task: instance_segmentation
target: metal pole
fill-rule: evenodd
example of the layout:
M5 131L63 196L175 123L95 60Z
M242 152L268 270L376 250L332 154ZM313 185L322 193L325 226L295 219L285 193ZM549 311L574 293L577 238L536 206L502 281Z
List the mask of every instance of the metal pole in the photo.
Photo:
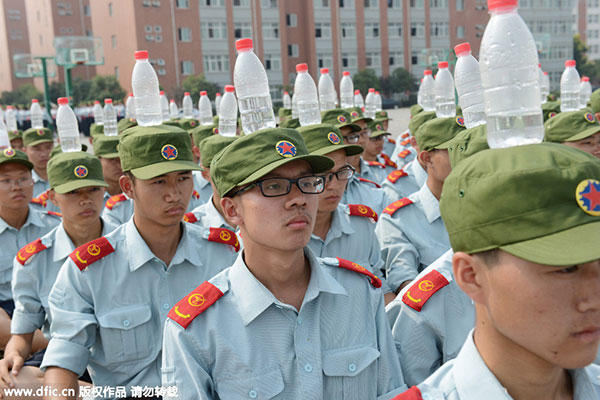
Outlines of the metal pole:
M50 118L51 124L53 126L53 122L51 112L51 110L49 92L49 88L47 72L47 68L46 61L47 57L35 57L41 60L42 66L43 77L44 91L44 101L46 110ZM49 57L47 58L51 58L53 57Z
M69 98L69 102L70 102L71 90L71 69L74 67L69 66L65 66L64 68L65 82L65 87L66 97Z

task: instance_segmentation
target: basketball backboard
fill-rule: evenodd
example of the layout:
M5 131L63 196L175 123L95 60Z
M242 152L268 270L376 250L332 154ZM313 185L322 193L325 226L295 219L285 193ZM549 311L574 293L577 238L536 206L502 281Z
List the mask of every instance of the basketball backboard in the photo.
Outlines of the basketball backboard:
M30 54L21 53L13 55L13 63L15 76L18 78L26 78L43 77L43 68L41 59ZM51 58L47 58L46 63L47 73L47 77L51 78L56 76L56 68L55 64Z
M100 37L80 36L58 36L54 38L53 44L56 52L55 60L57 65L71 67L77 65L100 65L104 64L102 41Z

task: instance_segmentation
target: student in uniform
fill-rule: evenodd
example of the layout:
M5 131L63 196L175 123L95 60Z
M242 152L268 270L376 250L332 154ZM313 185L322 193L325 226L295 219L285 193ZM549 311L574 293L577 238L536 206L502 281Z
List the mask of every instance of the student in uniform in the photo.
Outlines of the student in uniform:
M46 167L50 158L50 154L54 146L53 136L52 131L47 128L29 128L23 134L23 142L24 150L33 166L32 175L34 182L33 197L37 197L44 192L49 189Z
M600 158L600 125L593 113L584 110L582 111L574 111L561 113L550 119L544 124L545 128L545 136L544 141L549 142L561 143L565 145L579 149Z
M119 136L107 136L103 134L93 137L93 147L95 156L99 159L101 164L104 180L108 185L103 195L105 204L111 197L122 193L119 183L119 180L122 174L121 164L118 152Z
M391 161L389 157L383 153L384 145L390 135L379 121L375 120L368 123L368 128L370 133L368 142L362 157L367 164L367 168L373 176L375 181L381 184L384 182L389 173L397 169L397 164Z

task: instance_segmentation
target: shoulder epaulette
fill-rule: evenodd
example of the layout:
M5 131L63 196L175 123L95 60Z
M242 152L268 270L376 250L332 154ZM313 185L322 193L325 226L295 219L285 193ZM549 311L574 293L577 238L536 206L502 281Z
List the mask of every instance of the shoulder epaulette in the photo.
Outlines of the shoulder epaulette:
M338 267L353 271L365 275L370 278L370 281L373 286L379 289L382 285L381 279L375 276L375 275L365 268L356 263L337 257L338 263Z
M216 228L210 227L210 233L208 237L209 241L231 245L237 253L240 249L240 244L238 239L236 233L226 228Z
M38 239L28 244L19 250L16 257L18 262L22 265L25 265L32 256L48 248L42 244L41 239Z
M407 132L401 135L402 140L403 139L405 139L409 137L411 135Z
M30 199L30 203L39 205L43 207L46 207L47 203L46 201L42 200L38 197L37 197Z
M215 303L224 294L217 287L207 281L205 281L175 305L168 314L168 317L185 329L199 315Z
M420 390L417 386L412 387L406 391L392 398L392 400L423 400L422 394Z
M193 199L198 200L200 198L200 194L195 190L193 190L192 197Z
M46 213L49 215L61 218L63 217L61 213L53 211L47 211Z
M349 211L349 215L353 216L357 216L369 218L376 222L378 221L378 216L376 212L371 208L365 205L359 204L349 204L347 206Z
M184 222L195 223L198 221L198 220L194 213L193 212L189 212L185 214L184 213L183 220Z
M391 138L390 139L389 137L388 142L392 144L396 144L396 140L395 140Z
M400 144L403 146L405 146L409 144L410 143L410 139L407 139L403 140Z
M385 165L380 162L376 161L366 161L369 166L376 166L381 168L385 168Z
M410 153L410 150L406 149L407 150L404 150L398 154L398 157L403 158L403 159L407 157Z
M383 153L382 152L380 156L381 156L385 162L385 165L393 168L396 169L398 168L397 164L391 160L391 159L387 154Z
M378 188L381 188L381 186L377 183L373 181L360 177L359 176L359 181L369 183L374 185Z
M403 296L402 300L404 303L418 312L420 312L423 306L431 296L443 287L449 284L448 280L443 275L437 271L433 270L414 283L410 287Z
M400 170L396 170L387 175L387 179L392 183L396 183L398 180L399 179L403 177L408 176L408 173L407 173L401 169Z
M113 247L105 237L101 237L85 244L75 249L69 256L71 259L78 267L82 271L90 265L102 258L115 251Z
M111 210L113 209L115 205L124 201L128 199L127 198L123 193L116 195L110 197L107 202L106 201L105 207Z
M399 209L405 206L409 205L413 203L413 201L406 197L403 198L394 202L390 204L385 208L383 212L391 216Z

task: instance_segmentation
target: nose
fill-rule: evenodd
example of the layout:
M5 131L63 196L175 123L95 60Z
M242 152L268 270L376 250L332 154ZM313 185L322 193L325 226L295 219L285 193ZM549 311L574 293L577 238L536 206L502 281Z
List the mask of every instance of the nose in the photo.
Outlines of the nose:
M180 202L182 199L182 190L181 183L177 180L179 179L169 180L166 186L165 198L167 202Z
M291 185L291 189L287 196L286 204L286 208L291 209L295 207L305 207L307 203L307 194L303 193L298 187L297 182Z
M600 260L596 260L591 262L579 265L583 269L582 280L578 294L579 294L577 306L578 311L583 312L593 311L600 312Z

